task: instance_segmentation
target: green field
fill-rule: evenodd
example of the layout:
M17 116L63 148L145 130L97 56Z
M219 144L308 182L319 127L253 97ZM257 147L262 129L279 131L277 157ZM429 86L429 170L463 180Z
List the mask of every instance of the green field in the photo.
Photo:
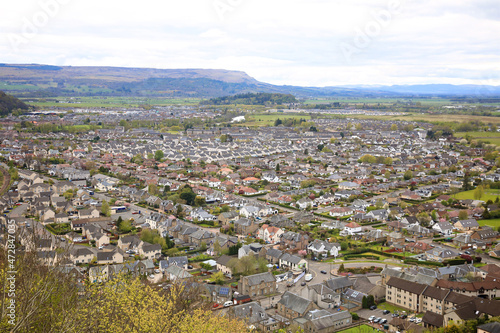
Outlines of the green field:
M369 333L378 331L374 328L370 326L363 324L363 325L351 328L346 330L339 331L336 333Z
M479 225L484 226L489 226L495 229L499 227L500 227L500 219L490 219L488 220L478 220Z
M500 195L500 190L488 189L484 191L484 195L482 196L480 200L486 201L490 200L495 201L498 195L499 197ZM457 193L452 195L453 197L454 198L462 200L466 199L470 199L474 200L474 194L475 190L471 190L469 191L465 191Z
M491 144L500 145L500 132L458 132L453 135L456 137L464 137L468 135L475 139L485 141L489 141Z
M197 105L202 100L198 98L163 98L159 97L155 98L135 97L95 96L97 97L67 97L41 98L21 98L26 102L31 105L42 108L60 107L65 108L109 108L128 107L135 108L146 105L155 106L182 105Z
M275 122L278 118L282 120L287 119L304 119L308 121L312 118L308 115L303 114L277 113L271 114L247 114L246 117L247 121L240 123L240 125L245 126L260 126L258 127L267 126L273 126Z
M335 102L355 104L359 103L376 104L393 104L398 102L398 100L401 101L401 99L393 98L345 98L339 97L341 98L329 99L309 99L305 100L304 104L330 104ZM423 105L429 105L438 106L456 104L452 102L448 99L434 98L427 98L425 99L413 99L413 102L419 102Z

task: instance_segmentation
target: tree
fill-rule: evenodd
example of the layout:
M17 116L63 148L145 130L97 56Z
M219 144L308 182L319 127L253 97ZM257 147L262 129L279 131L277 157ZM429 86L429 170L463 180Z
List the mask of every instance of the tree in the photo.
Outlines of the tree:
M148 187L148 193L151 195L156 196L160 194L158 193L160 193L157 185L155 184L149 184Z
M278 162L276 165L275 171L280 171L280 165Z
M282 120L279 118L277 118L274 123L275 128L276 127L282 124Z
M470 176L468 172L466 172L463 179L462 189L465 191L471 190L471 186L472 187L470 183Z
M468 219L468 214L467 210L460 210L459 213L458 217L460 220L464 220Z
M367 300L367 302L368 308L374 305L375 305L374 296L372 295L368 295Z
M484 194L484 187L482 185L478 185L474 192L474 198L477 200L481 200Z
M224 283L225 279L224 273L221 271L219 271L213 274L212 275L209 280L217 284L221 285Z
M365 296L363 296L362 301L362 308L365 309L369 308L367 300L367 297Z
M111 209L107 201L105 200L102 201L101 210L101 214L107 217L111 216Z
M322 151L325 146L323 143L321 143L317 145L317 149L318 151Z
M200 251L206 251L207 247L207 246L206 242L202 241L200 244Z
M207 205L206 204L206 201L204 197L200 196L196 196L194 201L194 205L198 207L203 206Z
M340 273L345 271L345 268L343 263L342 262L338 269L339 274Z
M154 159L157 161L161 161L164 157L164 152L161 150L157 150L154 155Z
M409 180L413 178L413 172L411 170L407 170L404 174L404 176L403 176L405 180Z
M391 131L397 131L398 130L398 126L396 124L392 124L390 128Z
M430 216L425 212L422 212L418 214L417 213L416 217L422 226L426 227L430 225L429 224L431 220Z

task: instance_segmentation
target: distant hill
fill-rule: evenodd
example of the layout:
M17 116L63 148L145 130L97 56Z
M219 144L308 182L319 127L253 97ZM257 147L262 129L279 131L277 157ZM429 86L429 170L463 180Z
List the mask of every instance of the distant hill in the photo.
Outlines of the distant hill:
M243 72L219 69L163 69L145 68L57 66L34 64L0 64L0 89L18 97L94 96L143 96L215 98L230 95L250 93L268 93L291 94L301 98L333 98L337 97L358 98L398 97L407 98L426 96L473 98L480 96L500 96L500 86L462 85L429 85L385 86L368 87L364 86L319 87L281 86L258 81Z
M2 91L0 91L0 115L2 116L10 114L13 110L20 109L25 110L29 109L29 106L15 97L12 96L7 94Z
M289 94L271 93L248 93L246 94L240 94L229 96L214 98L204 101L200 104L213 105L226 105L233 104L256 105L279 105L293 103L298 103L297 99L293 95Z

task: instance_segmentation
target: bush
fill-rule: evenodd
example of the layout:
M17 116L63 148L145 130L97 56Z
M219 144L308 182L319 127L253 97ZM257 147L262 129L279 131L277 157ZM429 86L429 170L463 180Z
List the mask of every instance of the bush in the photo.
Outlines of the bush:
M359 315L356 313L350 313L352 317L353 320L359 320Z
M445 265L449 265L448 264L452 266L455 265L461 265L466 263L467 261L468 260L461 258L463 259L450 259L444 262Z

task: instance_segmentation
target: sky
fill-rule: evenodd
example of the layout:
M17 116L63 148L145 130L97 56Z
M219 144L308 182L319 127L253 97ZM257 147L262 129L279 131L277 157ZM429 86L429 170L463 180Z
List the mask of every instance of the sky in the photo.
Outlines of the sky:
M433 83L500 85L500 5L497 0L244 0L131 1L126 0L25 0L4 2L0 14L0 63L32 63L79 66L114 66L160 68L212 68L244 71L257 80L274 84L309 86L425 84Z

